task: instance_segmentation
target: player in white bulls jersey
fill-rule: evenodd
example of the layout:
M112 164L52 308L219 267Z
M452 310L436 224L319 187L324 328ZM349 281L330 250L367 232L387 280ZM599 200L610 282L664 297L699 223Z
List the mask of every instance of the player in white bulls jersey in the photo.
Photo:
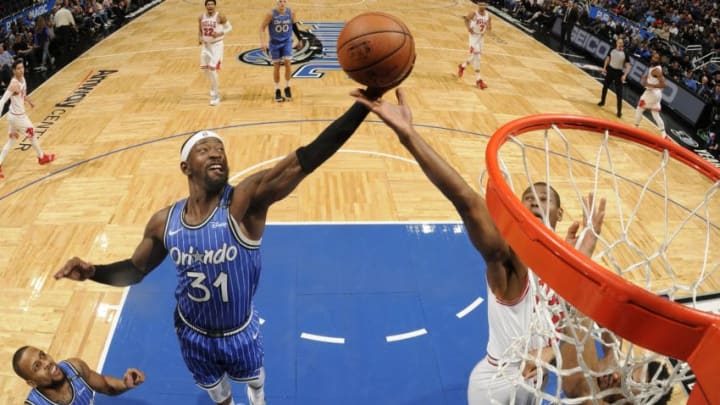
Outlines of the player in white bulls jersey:
M476 87L484 90L487 86L480 76L480 61L485 33L490 32L492 27L490 14L486 9L486 2L481 1L477 3L477 10L470 13L463 17L467 29L469 33L469 55L467 59L458 66L458 77L462 78L465 69L471 62L475 72Z
M660 129L662 137L667 137L663 120L660 115L661 108L662 94L665 84L664 77L660 63L660 54L656 51L652 52L650 66L645 74L641 77L641 82L644 86L645 90L641 96L636 111L634 125L638 126L645 110L649 109L657 127Z
M218 104L220 100L219 89L219 81L218 72L220 71L223 58L224 44L224 35L228 33L233 29L228 19L223 14L216 10L216 0L206 0L205 3L206 12L199 17L199 44L201 45L200 62L201 68L210 81L210 94L211 98L210 105L214 106Z
M535 369L520 370L521 361L504 358L506 350L514 339L530 334L530 317L532 313L535 296L530 283L531 272L506 242L497 228L488 210L485 199L468 184L459 173L444 160L417 132L412 123L412 113L406 102L403 89L396 89L399 105L383 101L371 101L357 91L351 94L373 111L391 128L395 131L401 143L413 156L432 183L452 202L461 218L471 241L486 263L486 280L488 288L488 318L489 339L486 357L475 366L469 378L468 395L468 404L517 404L534 403L535 399L531 393L513 386L509 378L496 378L498 364L511 365L504 369L534 379ZM554 229L556 224L562 217L563 211L558 193L545 183L536 183L522 194L522 203L527 209ZM593 232L587 232L578 250L587 255L593 252L597 237ZM601 199L592 219L595 231L600 233L606 201ZM580 223L575 223L569 227L566 242L576 246ZM544 356L550 355L553 350L542 350ZM588 196L585 203L592 204L592 196Z
M33 147L36 152L38 163L42 165L49 163L55 159L55 154L45 154L41 149L35 135L33 125L26 113L24 105L26 101L31 107L35 106L27 96L27 85L24 76L24 65L22 60L18 59L12 64L13 76L10 82L7 89L0 100L0 110L9 99L10 105L8 113L8 130L9 138L0 153L0 179L4 178L2 170L2 164L9 151L20 138L22 133L23 139L29 138Z

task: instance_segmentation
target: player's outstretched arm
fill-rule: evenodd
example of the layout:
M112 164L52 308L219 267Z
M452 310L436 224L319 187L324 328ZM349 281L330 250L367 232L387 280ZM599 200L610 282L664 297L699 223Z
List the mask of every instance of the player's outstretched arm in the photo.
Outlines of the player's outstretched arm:
M416 131L412 122L412 113L406 102L403 89L398 88L396 92L399 104L393 104L379 99L369 100L362 91L356 90L351 94L376 114L398 135L400 141L414 157L428 178L445 196L455 207L461 217L473 244L482 255L487 263L487 276L490 287L498 297L504 298L515 295L526 279L527 269L515 256L497 229L487 208L485 200L462 178L460 174L441 157Z
M563 329L563 333L576 342L562 342L560 348L562 359L562 368L565 370L571 370L576 369L577 371L567 376L563 376L561 384L564 393L570 398L577 398L587 396L592 392L598 392L599 389L594 377L588 378L581 369L581 363L588 369L594 372L599 372L601 367L601 357L605 357L605 353L601 356L598 352L595 339L589 335L589 330L593 324L592 320L579 313L571 316L578 316L583 318L578 322L574 322ZM577 352L580 347L581 353Z
M268 208L275 202L284 198L293 191L306 176L311 173L334 154L350 137L364 120L369 111L362 103L354 103L347 112L330 124L315 140L291 153L272 168L255 174L243 180L238 186L234 195L231 210L234 217L243 223L249 237L259 237L263 231ZM374 91L380 94L379 90Z
M138 283L162 262L167 254L163 241L165 224L169 211L169 207L156 213L150 220L146 226L143 238L130 259L125 260L105 265L94 265L77 257L71 259L54 275L55 279L66 278L77 281L82 281L89 279L104 284L122 287Z
M103 375L98 373L89 367L86 362L78 358L67 359L79 372L80 375L94 391L111 396L119 395L127 391L136 387L144 382L145 376L143 372L134 368L128 368L122 379L107 375Z

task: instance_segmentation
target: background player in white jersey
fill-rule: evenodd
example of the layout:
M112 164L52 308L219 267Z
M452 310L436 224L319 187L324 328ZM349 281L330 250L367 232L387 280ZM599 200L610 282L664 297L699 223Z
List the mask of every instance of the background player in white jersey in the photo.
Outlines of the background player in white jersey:
M277 0L277 7L272 9L265 17L260 28L260 35L261 49L270 56L273 64L273 79L275 86L275 101L280 102L292 99L292 94L290 86L291 72L291 64L293 51L292 40L292 35L294 32L300 42L302 39L299 32L297 15L287 6L287 0ZM280 68L281 62L285 67L285 81L284 96L280 89ZM270 41L266 41L265 36L266 30Z
M476 84L477 87L484 90L487 86L485 82L481 79L480 72L480 63L485 33L491 32L491 18L489 13L486 9L486 1L479 1L477 4L477 10L471 12L467 15L463 17L466 28L469 33L469 55L467 59L458 66L458 77L462 78L465 69L471 62L474 69Z
M486 261L486 279L490 296L488 301L489 339L486 357L475 366L469 378L468 400L471 405L496 403L507 404L534 404L534 398L530 393L513 386L510 379L495 378L498 363L515 363L502 357L514 338L527 335L531 329L529 323L535 297L530 289L529 270L502 237L489 213L485 200L417 133L413 125L411 109L406 105L403 89L396 89L399 105L381 101L370 101L357 91L352 94L381 118L398 136L400 141L415 158L430 181L453 203L463 222L472 243ZM562 217L563 212L557 192L543 183L536 183L534 186L537 196L529 189L522 194L522 204L540 219L546 212L552 229ZM578 250L586 254L594 249L596 238L589 231ZM600 229L604 214L605 200L601 198L593 223L596 230ZM570 244L578 241L579 222L570 226L566 239ZM513 369L519 376L523 371L518 360ZM552 350L545 349L542 355L551 357ZM526 376L533 378L532 373L527 372Z
M33 346L23 346L14 353L12 363L15 373L33 387L24 403L30 405L54 405L59 404L82 405L89 405L93 404L95 392L113 396L121 394L136 387L144 382L145 378L143 371L133 368L128 368L122 379L107 375L102 375L90 368L86 362L78 358L72 358L56 363L50 355Z
M649 109L657 127L660 129L662 137L667 137L665 130L665 126L660 114L662 97L662 92L665 87L665 81L660 62L660 54L654 50L651 56L650 66L645 74L641 77L641 84L646 88L641 96L636 109L634 124L637 128L645 110Z
M223 142L216 133L201 131L191 136L181 147L180 168L188 181L189 197L155 213L146 226L143 238L130 259L106 265L93 265L76 257L71 259L55 275L56 279L65 277L75 280L89 279L109 285L124 286L138 283L168 256L175 262L178 282L176 289L176 331L185 363L199 386L206 390L215 403L226 405L234 403L228 378L248 383L248 396L252 405L265 404L264 391L263 349L258 316L253 307L253 297L259 281L261 264L259 248L270 206L290 194L304 178L334 154L354 132L368 114L367 107L356 102L346 113L331 124L312 142L291 153L272 168L255 173L242 180L234 187L228 184L229 168ZM379 95L381 91L371 90Z
M232 27L226 16L217 10L215 0L206 0L205 3L206 12L201 15L198 22L199 30L198 36L201 47L200 58L201 69L204 71L210 82L210 94L211 98L210 105L214 106L218 104L220 100L219 87L219 72L222 64L224 48L224 36L232 30Z
M42 165L52 162L55 158L55 154L45 154L41 149L37 138L34 132L34 127L26 113L24 104L27 102L32 108L34 105L27 95L27 85L24 76L24 64L22 60L20 59L14 61L12 66L13 76L7 89L0 100L0 110L9 99L10 105L7 115L8 119L8 131L9 139L0 152L0 179L5 178L2 169L2 164L9 151L20 138L22 133L23 139L30 139L32 145L36 152L38 163Z

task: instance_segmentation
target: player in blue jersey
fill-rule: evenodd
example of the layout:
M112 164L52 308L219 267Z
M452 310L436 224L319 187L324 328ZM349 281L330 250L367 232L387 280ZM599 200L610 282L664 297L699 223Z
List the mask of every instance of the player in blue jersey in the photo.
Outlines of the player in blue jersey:
M72 358L56 363L50 355L35 347L29 346L23 346L15 352L12 362L15 373L27 382L33 388L24 403L30 405L54 405L58 404L77 405L92 405L95 392L99 392L107 395L118 395L136 387L144 382L145 377L143 372L133 368L129 368L122 379L100 374L93 370L82 360L78 358Z
M277 8L273 8L265 17L260 28L260 36L261 48L265 53L270 55L273 65L273 78L275 86L275 101L280 102L293 99L290 87L291 71L291 62L293 50L292 37L293 31L299 40L302 41L299 29L296 14L287 7L287 0L277 0ZM284 98L280 88L280 65L282 62L285 67L285 76L286 84L284 90ZM269 34L269 43L265 37L266 30Z
M270 206L290 194L304 178L334 154L354 132L368 114L367 108L356 102L347 112L327 127L315 140L291 153L272 168L252 174L234 186L228 184L229 169L223 141L215 132L203 131L194 134L182 145L180 156L180 167L188 181L189 197L155 213L146 226L143 238L130 259L106 265L95 265L73 257L55 275L56 279L65 277L74 280L90 279L104 284L123 286L138 283L168 256L174 261L177 271L175 326L183 357L197 384L208 392L214 402L223 405L234 404L229 379L248 383L247 393L252 405L264 404L263 344L259 328L258 316L253 307L253 297L257 287L261 268L259 248ZM366 93L378 97L383 91L371 90Z

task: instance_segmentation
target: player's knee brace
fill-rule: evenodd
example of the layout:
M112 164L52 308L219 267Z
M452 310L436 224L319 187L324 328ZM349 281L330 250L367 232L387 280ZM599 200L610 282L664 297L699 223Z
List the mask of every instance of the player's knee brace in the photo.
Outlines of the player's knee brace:
M221 403L231 396L231 385L226 375L221 378L221 381L212 388L205 388L205 389L212 400L216 403Z

